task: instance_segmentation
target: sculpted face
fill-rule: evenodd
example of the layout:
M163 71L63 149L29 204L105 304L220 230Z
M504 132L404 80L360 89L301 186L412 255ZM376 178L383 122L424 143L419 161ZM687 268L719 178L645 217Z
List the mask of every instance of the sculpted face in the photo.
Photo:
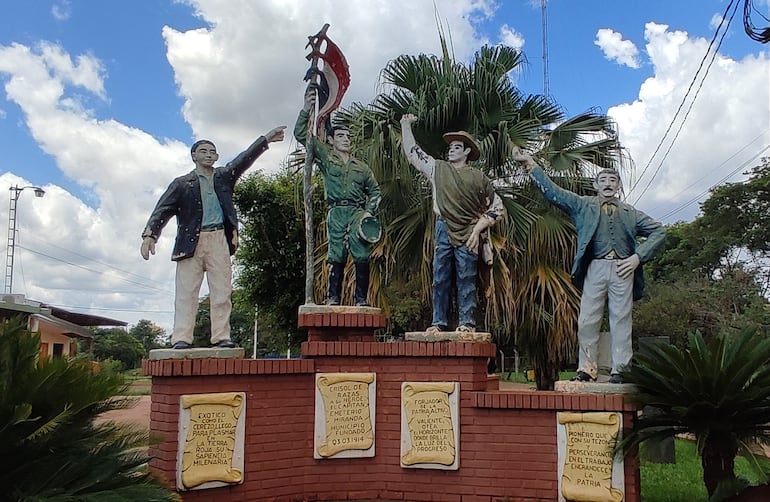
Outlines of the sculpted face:
M213 144L207 143L201 143L192 153L192 158L196 165L206 168L212 168L214 164L219 158L216 148Z
M349 131L346 129L335 129L333 135L329 139L330 142L334 150L343 153L350 153L350 140Z
M464 143L460 141L455 141L450 142L448 149L447 156L447 160L451 163L462 161L467 161L467 158L470 153L471 149L466 147Z
M616 195L620 189L620 180L619 175L608 172L601 172L594 181L594 187L597 191L598 195L606 199L610 199L616 196Z

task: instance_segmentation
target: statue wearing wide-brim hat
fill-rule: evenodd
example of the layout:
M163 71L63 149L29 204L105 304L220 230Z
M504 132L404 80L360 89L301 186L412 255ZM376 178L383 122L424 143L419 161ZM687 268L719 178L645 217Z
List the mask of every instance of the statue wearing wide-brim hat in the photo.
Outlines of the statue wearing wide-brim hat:
M455 132L448 132L443 134L443 138L447 144L451 144L452 141L461 141L465 146L471 150L467 157L467 161L474 161L479 159L480 155L480 150L475 140L472 135L465 131L459 131Z

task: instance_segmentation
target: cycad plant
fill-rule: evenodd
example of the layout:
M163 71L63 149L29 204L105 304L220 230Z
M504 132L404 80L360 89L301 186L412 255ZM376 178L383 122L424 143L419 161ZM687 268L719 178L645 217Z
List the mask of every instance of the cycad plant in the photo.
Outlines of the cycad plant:
M735 458L738 453L746 456L757 469L762 469L757 448L770 445L770 340L765 334L752 330L746 330L739 334L716 336L706 343L699 333L690 335L688 347L683 349L673 345L655 344L640 349L630 367L622 372L623 381L635 385L637 390L632 399L640 405L656 407L659 413L637 417L633 428L620 443L620 447L630 449L649 439L655 440L684 434L694 438L703 468L703 480L710 496L721 482L733 482L735 478Z
M496 334L498 343L507 344L515 336L520 347L530 355L538 377L538 389L552 388L560 367L573 351L579 299L567 273L571 266L574 232L565 214L550 209L529 182L524 170L510 158L516 148L526 148L562 179L574 180L590 174L590 167L618 163L620 149L616 133L608 117L591 111L566 120L560 107L543 96L521 94L510 75L519 71L526 61L522 51L506 46L482 47L468 64L456 62L450 55L446 40L441 36L443 55L402 55L387 64L381 74L382 92L368 105L356 104L339 113L337 119L350 125L355 155L369 164L381 186L383 197L381 216L387 232L373 255L372 292L387 310L384 292L386 284L420 284L424 304L430 305L431 294L434 217L428 184L408 163L402 151L399 117L410 112L419 117L413 128L418 143L434 158L442 158L447 150L441 134L464 129L478 138L482 159L475 165L492 179L506 206L506 219L493 227L492 238L496 260L490 270L483 270L480 292L483 319L478 319L478 325Z
M96 424L95 419L104 412L131 406L133 401L115 396L126 388L122 376L109 371L96 371L89 361L60 358L42 359L38 357L40 342L39 335L29 333L20 318L0 322L0 485L2 489L0 500L17 501L174 501L179 499L175 492L147 472L147 456L148 432L126 428L111 422Z

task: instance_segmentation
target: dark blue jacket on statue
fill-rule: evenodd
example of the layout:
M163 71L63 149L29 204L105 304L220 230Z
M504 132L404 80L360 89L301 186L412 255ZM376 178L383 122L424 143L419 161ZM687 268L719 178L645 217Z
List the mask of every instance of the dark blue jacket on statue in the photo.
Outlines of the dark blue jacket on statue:
M142 237L150 236L157 241L163 228L172 216L177 216L177 233L171 260L176 261L183 260L194 255L201 229L203 210L198 173L194 170L189 173L174 179L159 200L148 221ZM224 167L214 168L213 183L223 213L225 233L231 256L237 247L237 216L233 200L234 185L240 177L268 147L268 142L263 135Z

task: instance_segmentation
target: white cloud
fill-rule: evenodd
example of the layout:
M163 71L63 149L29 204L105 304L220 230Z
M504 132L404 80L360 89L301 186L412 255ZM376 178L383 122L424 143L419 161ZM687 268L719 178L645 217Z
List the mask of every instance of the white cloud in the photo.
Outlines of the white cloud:
M332 0L310 2L305 0L267 0L256 2L249 0L186 0L211 27L181 32L167 25L162 32L169 51L167 55L185 103L182 110L196 137L209 137L216 142L224 156L233 155L260 134L277 125L292 125L301 106L305 84L302 80L308 67L306 43L308 36L319 31L324 23L330 23L328 35L343 51L350 66L351 84L342 106L358 101L369 102L377 90L379 72L388 61L403 53L413 53L416 46L426 53L440 54L436 18L450 25L444 29L458 59L467 59L481 44L471 19L488 16L494 11L494 3L487 1L452 0L441 2L436 13L431 2L393 2L385 0L346 3L343 10ZM286 147L280 152L270 152L269 161L274 164L284 159L290 149ZM244 19L249 19L249 29L243 29Z
M721 13L717 13L712 16L712 17L709 23L709 27L712 29L716 30L720 25L723 22L724 18L722 14Z
M69 0L62 0L59 2L54 4L51 8L51 13L54 18L59 21L65 21L69 19L72 13L71 6Z
M523 35L512 28L508 24L504 24L500 29L500 37L501 43L517 49L521 49L525 43L525 39Z
M148 317L170 330L174 266L169 260L176 228L170 223L158 245L158 254L145 263L139 255L140 233L156 201L171 180L191 169L188 139L162 139L122 122L121 117L96 118L88 108L89 99L109 102L108 66L94 54L75 54L52 42L29 46L18 44L0 46L0 68L7 100L21 109L29 134L67 177L89 190L89 205L59 187L46 184L46 197L38 200L25 191L19 201L20 248L16 258L16 289L37 300L63 305L115 309L95 312L133 321ZM350 64L352 84L342 104L369 102L378 90L378 74L388 61L403 53L440 53L433 3L380 0L341 3L331 0L188 0L207 27L186 31L167 25L162 32L178 89L184 100L182 112L196 136L214 139L225 162L256 138L276 125L292 126L303 99L307 36L330 22L329 36L342 48ZM736 61L721 55L714 64L691 115L666 163L638 205L655 217L689 199L741 163L741 157L718 170L718 165L768 128L768 57L766 53ZM609 109L620 125L622 143L627 145L641 171L682 99L709 42L651 22L646 29L646 53L655 74L641 85L638 100ZM444 0L437 17L450 26L444 28L458 59L468 59L485 41L475 30L474 19L486 19L496 7L492 1ZM610 32L603 47L615 47L615 60L630 66L640 58L633 44ZM291 140L271 147L252 169L273 170L294 148ZM7 172L0 175L0 186L29 185L29 181ZM8 218L7 204L0 204L0 221ZM673 219L688 218L692 214L678 213ZM0 172L12 170L0 160ZM763 145L753 143L747 154ZM137 107L142 105L141 93L137 94Z
M632 68L639 68L640 64L638 60L638 50L634 43L629 40L623 40L622 34L608 28L598 29L594 43L601 49L607 59Z
M664 162L664 156L682 119L677 121L650 165L650 159L679 107L707 50L709 42L702 38L691 38L683 31L670 31L665 24L647 23L645 32L646 49L655 73L642 84L636 101L612 107L608 112L619 124L622 143L628 148L636 163L639 182L629 199L632 203L641 195L638 206L654 217L664 217L667 222L692 219L698 211L697 201L705 200L708 188L727 179L739 179L741 173L758 164L760 155L767 156L769 151L764 149L770 136L770 97L767 90L770 86L770 63L767 52L735 60L721 54L717 56L699 93L686 122ZM691 103L689 99L681 110L682 117ZM698 87L697 83L692 87L691 96ZM625 185L631 187L636 179Z
M24 291L29 297L49 303L99 309L93 312L134 322L149 317L170 332L172 322L174 265L169 261L176 228L171 221L158 244L158 254L146 262L139 256L140 234L155 202L171 180L192 168L187 142L159 138L112 118L95 118L87 105L89 99L110 100L105 88L106 65L93 54L73 54L51 41L32 47L19 44L0 46L0 73L5 79L6 98L21 109L31 136L66 176L89 190L89 206L58 186L45 185L46 196L39 200L23 192L19 202L19 247L16 257L15 292ZM331 24L329 36L341 47L350 63L352 82L342 106L358 101L369 102L377 91L379 71L389 60L418 47L425 52L440 54L434 8L431 2L394 3L386 0L346 3L344 10L334 1L192 0L188 1L208 27L183 32L167 25L162 32L176 83L184 101L182 112L196 136L215 140L224 162L275 125L292 126L303 99L307 36L318 31L325 21ZM439 15L457 58L466 59L483 43L474 29L474 20L483 19L496 9L493 1L441 1ZM253 169L274 170L294 147L289 140L273 146L257 161ZM8 172L0 176L0 185L30 185L29 181ZM7 205L0 205L0 221L8 217ZM10 169L0 161L0 172Z

